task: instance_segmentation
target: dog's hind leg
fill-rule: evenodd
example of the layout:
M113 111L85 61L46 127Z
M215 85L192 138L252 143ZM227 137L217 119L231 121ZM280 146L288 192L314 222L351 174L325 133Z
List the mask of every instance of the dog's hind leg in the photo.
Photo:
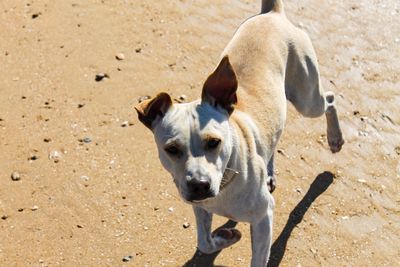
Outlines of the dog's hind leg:
M218 251L230 246L239 241L241 237L241 233L237 230L233 228L219 228L212 233L211 234L212 218L212 214L201 208L193 206L194 211L196 219L197 228L198 248L202 253L210 254Z
M297 42L290 44L289 49L285 80L285 92L287 98L303 116L313 118L318 117L325 114L327 121L327 137L330 148L333 153L339 152L344 142L337 115L334 98L334 92L325 92L320 84L320 79L316 55L312 46L311 42L305 32L299 31L297 37Z
M333 153L339 152L344 142L342 134L340 127L336 109L335 104L334 93L332 92L326 92L325 95L325 100L326 104L325 109L325 114L327 122L327 137L330 148Z

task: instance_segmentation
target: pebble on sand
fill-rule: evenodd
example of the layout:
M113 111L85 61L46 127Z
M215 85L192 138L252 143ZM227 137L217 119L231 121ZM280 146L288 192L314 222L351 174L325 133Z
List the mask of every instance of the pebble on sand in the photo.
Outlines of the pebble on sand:
M123 53L119 53L114 57L118 60L120 60L120 61L125 59L125 55Z
M13 173L12 171L11 178L13 181L19 181L21 178L21 176L19 172L14 171Z
M130 255L128 256L124 256L122 260L124 262L128 262L132 260L133 258L134 257Z
M82 139L79 139L79 142L86 143L91 143L92 141L93 140L89 137L86 137Z
M33 155L29 157L28 160L33 161L37 160L38 158L38 156L34 155Z
M96 73L95 80L95 81L99 82L106 78L108 78L109 80L110 76L108 74L104 73L98 73L97 75Z
M30 209L33 211L39 210L37 209L40 208L36 205L35 205Z
M41 12L36 13L32 14L31 18L32 16L32 19L34 19L38 18L41 14Z
M79 178L85 181L89 181L90 179L88 176L84 175L83 175Z
M190 227L190 223L186 222L183 223L183 228L186 229Z
M62 154L58 151L55 150L50 152L48 157L50 161L51 160L55 162L53 163L58 163L60 160L62 156Z
M186 102L187 96L183 94L184 95L180 95L177 99L176 97L174 100L179 103L183 103Z

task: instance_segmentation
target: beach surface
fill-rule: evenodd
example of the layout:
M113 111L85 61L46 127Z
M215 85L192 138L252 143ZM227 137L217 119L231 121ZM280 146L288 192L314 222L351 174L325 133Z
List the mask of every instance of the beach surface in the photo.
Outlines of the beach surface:
M29 1L1 0L0 8L0 266L182 266L191 259L196 249L196 229L192 208L181 200L169 174L161 167L151 132L140 123L133 108L140 97L166 91L176 99L185 94L187 102L199 98L204 81L217 65L220 54L240 23L260 10L259 0L186 0L152 1L139 0ZM324 88L335 92L339 117L346 142L340 153L331 154L326 139L326 122L324 117L313 119L303 118L289 103L287 122L275 158L278 183L274 196L276 203L274 218L271 266L400 266L400 13L400 1L365 0L333 1L302 0L285 2L286 14L293 23L307 32L312 40L317 54ZM237 226L243 236L240 242L222 252L214 262L219 266L248 266L251 258L249 224L241 223ZM227 220L215 216L214 228Z

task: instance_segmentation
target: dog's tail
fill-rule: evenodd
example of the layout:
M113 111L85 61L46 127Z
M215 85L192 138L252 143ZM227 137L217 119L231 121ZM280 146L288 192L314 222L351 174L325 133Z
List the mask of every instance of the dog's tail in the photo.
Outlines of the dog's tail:
M267 13L271 11L279 13L283 13L284 11L283 1L281 0L262 0L261 14Z

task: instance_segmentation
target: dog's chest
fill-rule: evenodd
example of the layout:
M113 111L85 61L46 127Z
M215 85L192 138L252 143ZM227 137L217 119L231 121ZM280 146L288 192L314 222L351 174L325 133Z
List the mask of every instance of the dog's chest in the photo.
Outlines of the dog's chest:
M274 202L271 195L269 194L267 186L257 190L253 190L249 191L244 188L235 193L227 194L220 198L216 199L216 201L211 203L204 203L201 207L210 212L230 219L239 222L252 222L257 221L265 216L268 206Z

